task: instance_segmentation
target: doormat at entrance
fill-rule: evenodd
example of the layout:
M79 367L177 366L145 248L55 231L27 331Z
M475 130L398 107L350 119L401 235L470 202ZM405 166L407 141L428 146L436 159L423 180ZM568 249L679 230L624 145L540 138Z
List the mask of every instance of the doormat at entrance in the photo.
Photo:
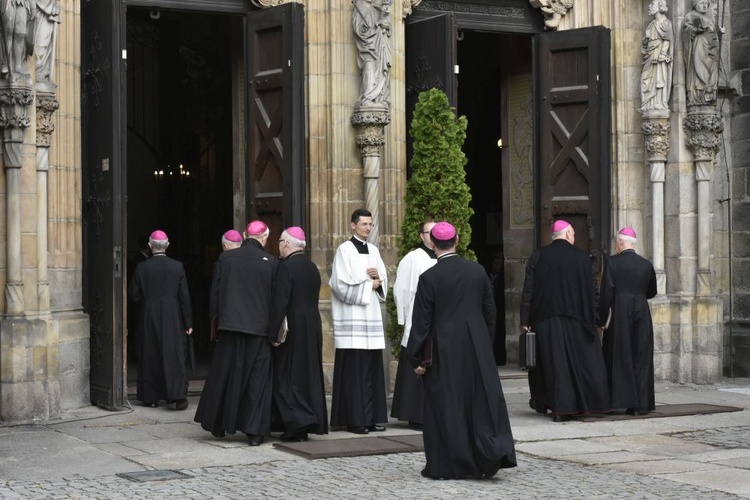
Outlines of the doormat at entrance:
M694 403L686 404L668 404L656 406L656 410L644 415L633 416L622 413L596 414L591 414L572 417L577 421L590 422L615 421L622 420L642 419L668 417L711 414L741 411L745 408L738 407L706 404Z
M311 460L338 457L348 457L424 451L422 434L388 437L351 438L326 440L313 440L305 442L274 443L273 446L279 450L291 453Z

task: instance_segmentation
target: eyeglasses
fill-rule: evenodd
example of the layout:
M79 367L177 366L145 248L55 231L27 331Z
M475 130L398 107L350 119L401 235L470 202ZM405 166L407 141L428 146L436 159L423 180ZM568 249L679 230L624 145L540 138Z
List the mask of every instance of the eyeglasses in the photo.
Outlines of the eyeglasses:
M278 240L280 244L281 243L283 242L286 243L286 240L282 239L279 239L281 240Z
M421 234L430 234L431 231L422 231Z

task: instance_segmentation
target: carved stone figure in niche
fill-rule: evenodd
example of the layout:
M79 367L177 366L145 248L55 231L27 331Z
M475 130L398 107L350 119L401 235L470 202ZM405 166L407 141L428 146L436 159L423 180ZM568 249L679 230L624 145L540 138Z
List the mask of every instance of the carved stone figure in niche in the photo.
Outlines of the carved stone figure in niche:
M375 104L389 104L389 73L392 64L390 10L393 0L352 0L354 5L352 22L358 54L358 63L362 76L362 82L358 104L364 106Z
M562 19L573 6L575 0L529 0L532 7L540 9L545 19L545 28L549 30L557 30L562 20Z
M709 105L715 103L717 95L718 71L718 58L719 42L715 22L711 15L713 11L709 0L693 0L693 9L684 17L683 37L686 71L687 106Z
M57 87L52 80L53 70L54 70L55 50L57 34L57 25L60 24L60 0L36 0L35 25L35 34L34 47L36 59L36 86L45 90L53 90Z
M649 6L649 14L654 17L646 29L641 51L642 55L642 67L641 84L642 110L660 109L664 110L669 108L669 101L672 85L673 36L672 23L666 16L667 8L667 0L652 0Z
M0 0L0 17L2 28L0 55L0 78L5 79L9 77L12 82L17 82L25 77L30 80L30 74L26 60L28 55L33 54L34 31L33 12L35 5L35 0Z

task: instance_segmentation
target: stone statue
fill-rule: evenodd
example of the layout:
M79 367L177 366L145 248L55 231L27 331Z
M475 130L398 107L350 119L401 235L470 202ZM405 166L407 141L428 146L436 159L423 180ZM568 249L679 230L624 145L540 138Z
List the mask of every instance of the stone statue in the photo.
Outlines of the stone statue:
M710 105L716 103L718 78L718 60L719 42L715 22L711 15L712 9L709 0L693 0L693 9L684 17L683 34L683 40L685 57L687 105L692 106Z
M354 5L352 22L358 54L358 63L362 76L362 82L358 104L364 106L376 104L389 105L389 74L392 63L390 11L392 0L352 0Z
M549 30L557 30L563 18L573 6L575 0L529 0L532 7L540 9L545 19L545 28Z
M0 49L0 78L6 79L10 77L10 82L17 82L24 79L30 81L30 74L26 60L28 55L33 54L34 26L33 11L35 7L35 0L0 0L0 16L2 32L2 45Z
M666 17L667 7L667 0L652 0L648 10L650 15L654 17L646 29L641 51L642 55L642 63L641 86L642 110L658 109L663 110L669 109L669 101L672 85L673 33L671 21Z
M36 61L36 73L35 78L37 88L53 91L56 87L52 79L54 67L56 39L57 37L57 25L60 24L60 0L36 0L35 25L35 35L34 46Z

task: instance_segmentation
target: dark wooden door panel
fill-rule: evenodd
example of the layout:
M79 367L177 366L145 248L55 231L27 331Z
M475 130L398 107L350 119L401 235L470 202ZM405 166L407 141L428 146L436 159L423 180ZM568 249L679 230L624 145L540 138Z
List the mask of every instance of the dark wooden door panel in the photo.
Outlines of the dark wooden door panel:
M285 227L292 225L304 225L305 177L304 92L303 85L304 73L303 30L304 26L303 7L295 2L285 5L249 13L247 17L248 103L248 213L251 218L257 218L266 222L276 238ZM276 251L276 245L268 245L268 251Z
M537 100L537 171L538 205L540 228L539 240L542 245L550 242L550 224L557 219L567 219L576 229L576 245L588 251L599 267L603 258L607 255L610 227L610 166L609 31L601 27L541 34L536 38L535 93Z
M409 131L415 107L420 93L433 88L438 88L445 92L452 106L457 106L456 97L456 77L454 73L454 68L457 63L457 49L455 15L448 13L410 23L405 26L406 48L405 58L406 72L406 116L407 138L407 159L410 163L413 150L412 140Z
M122 123L124 99L121 87L123 71L120 51L124 17L124 1L89 0L82 2L82 65L83 81L82 104L82 131L83 273L83 305L90 318L90 391L92 404L112 409L124 403L123 362L123 216L124 178L123 165L124 137Z

